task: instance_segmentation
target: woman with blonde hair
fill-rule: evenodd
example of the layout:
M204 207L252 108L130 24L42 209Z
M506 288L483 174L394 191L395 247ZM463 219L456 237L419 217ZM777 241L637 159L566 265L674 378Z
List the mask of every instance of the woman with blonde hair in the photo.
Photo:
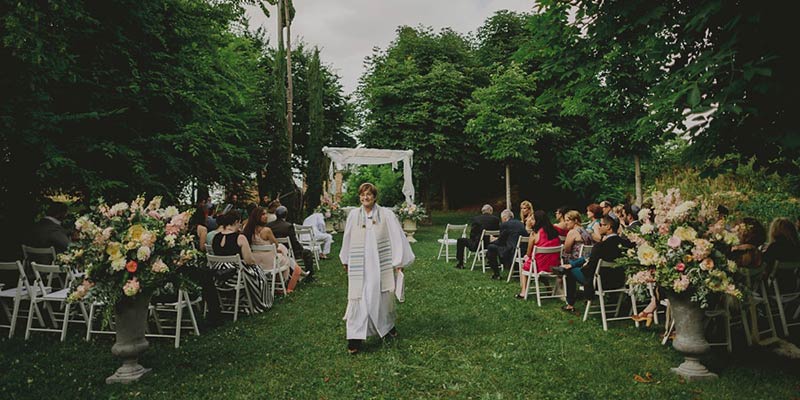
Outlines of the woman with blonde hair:
M532 232L532 228L534 224L533 219L533 212L534 212L532 203L527 200L523 200L520 205L520 219L525 225L525 227L529 234Z

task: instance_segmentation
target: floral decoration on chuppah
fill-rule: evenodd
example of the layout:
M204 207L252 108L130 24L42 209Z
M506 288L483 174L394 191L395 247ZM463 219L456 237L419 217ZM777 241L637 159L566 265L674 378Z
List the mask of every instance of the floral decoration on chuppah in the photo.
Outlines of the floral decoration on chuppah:
M411 220L409 221L419 222L423 220L428 216L426 211L422 204L409 204L404 202L394 207L394 211L396 215L400 221Z
M174 206L161 208L161 197L154 197L147 205L142 195L129 203L122 202L109 206L102 201L87 214L77 219L75 225L78 237L70 246L67 251L59 256L59 262L85 273L83 281L74 283L68 301L86 300L114 304L125 297L133 297L145 291L151 294L173 283L184 283L177 271L181 268L188 268L195 263L199 253L194 247L192 235L188 231L188 221L192 211L181 212ZM106 307L109 316L113 307Z
M639 214L642 225L639 233L628 233L628 238L636 245L621 258L616 260L617 264L627 266L633 273L627 282L640 290L648 283L653 282L671 292L688 294L691 300L706 309L713 294L725 294L741 299L743 295L741 285L737 283L737 264L727 258L733 245L738 244L738 236L727 228L724 220L719 218L716 206L700 198L692 200L683 200L679 190L672 188L665 193L657 192L652 193L653 209L643 208Z

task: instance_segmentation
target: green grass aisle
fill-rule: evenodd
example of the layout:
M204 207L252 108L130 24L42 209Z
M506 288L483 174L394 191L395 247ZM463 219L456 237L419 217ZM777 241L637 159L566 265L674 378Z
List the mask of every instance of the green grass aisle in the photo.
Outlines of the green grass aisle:
M36 334L27 343L19 333L14 339L0 339L0 399L31 398L113 398L348 399L375 398L398 399L435 398L511 399L524 398L741 398L786 399L800 397L800 366L738 344L738 352L731 356L716 349L706 364L721 377L715 381L686 384L668 370L682 359L675 351L658 343L659 328L635 330L632 323L612 321L609 332L603 332L598 318L584 322L559 310L559 301L550 299L540 308L532 301L513 300L519 283L496 282L477 271L452 269L454 262L436 261L437 240L446 222L465 222L468 216L460 213L435 216L433 226L420 227L414 247L418 260L407 272L406 303L399 305L398 338L384 343L374 338L368 341L365 351L355 357L347 355L343 316L346 300L346 277L337 260L324 261L316 283L302 286L267 313L230 323L199 337L187 336L179 350L173 349L169 340L153 339L141 362L154 371L140 382L129 386L106 386L104 380L120 363L110 354L111 338L101 338L89 343L82 341L77 328L73 328L66 343L58 343L56 335ZM635 383L633 374L653 373L654 383Z

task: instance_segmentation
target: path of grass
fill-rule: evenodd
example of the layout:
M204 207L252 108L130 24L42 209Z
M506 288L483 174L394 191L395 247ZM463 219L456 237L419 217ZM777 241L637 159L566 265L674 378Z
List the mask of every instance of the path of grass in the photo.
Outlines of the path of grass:
M544 307L512 299L519 285L497 282L476 271L454 270L451 263L434 260L444 222L466 222L466 214L447 214L434 217L435 226L421 227L414 248L418 261L407 272L406 303L399 306L398 339L385 343L375 339L369 341L365 352L355 357L346 354L343 315L346 295L346 277L339 264L332 260L324 262L317 282L305 286L265 314L230 323L201 337L188 337L176 351L168 340L153 340L141 362L154 371L141 382L128 386L106 386L103 379L119 365L110 353L111 338L102 338L86 344L75 329L64 344L57 341L57 335L39 334L26 343L19 334L13 339L0 339L0 399L35 398L169 398L346 399L375 398L398 399L435 398L511 399L524 398L720 398L787 399L800 397L800 366L754 351L741 351L732 356L716 351L706 364L721 376L717 381L684 384L668 370L681 360L677 352L658 343L658 330L636 330L631 323L612 323L609 332L603 332L598 319L583 323L576 317L561 312L557 300L546 301ZM656 382L649 384L635 383L632 375L652 372Z

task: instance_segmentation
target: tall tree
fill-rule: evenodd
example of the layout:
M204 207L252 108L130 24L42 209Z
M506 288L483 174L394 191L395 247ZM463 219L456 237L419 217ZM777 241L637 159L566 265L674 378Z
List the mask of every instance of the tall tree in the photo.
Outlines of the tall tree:
M482 154L491 160L503 163L505 167L506 197L506 207L511 210L511 179L510 172L512 163L524 163L535 166L539 149L537 145L543 137L553 134L555 130L550 124L540 121L542 113L535 105L532 93L535 89L535 81L528 75L524 73L518 65L513 64L507 68L501 68L491 79L491 85L485 88L476 89L473 95L473 102L470 106L470 112L475 115L467 124L466 131L475 137L480 146Z
M307 71L308 80L309 118L309 136L307 154L306 180L308 187L306 197L308 210L312 210L319 205L322 192L323 171L322 158L322 150L324 137L323 90L322 74L319 56L319 50L315 49Z

